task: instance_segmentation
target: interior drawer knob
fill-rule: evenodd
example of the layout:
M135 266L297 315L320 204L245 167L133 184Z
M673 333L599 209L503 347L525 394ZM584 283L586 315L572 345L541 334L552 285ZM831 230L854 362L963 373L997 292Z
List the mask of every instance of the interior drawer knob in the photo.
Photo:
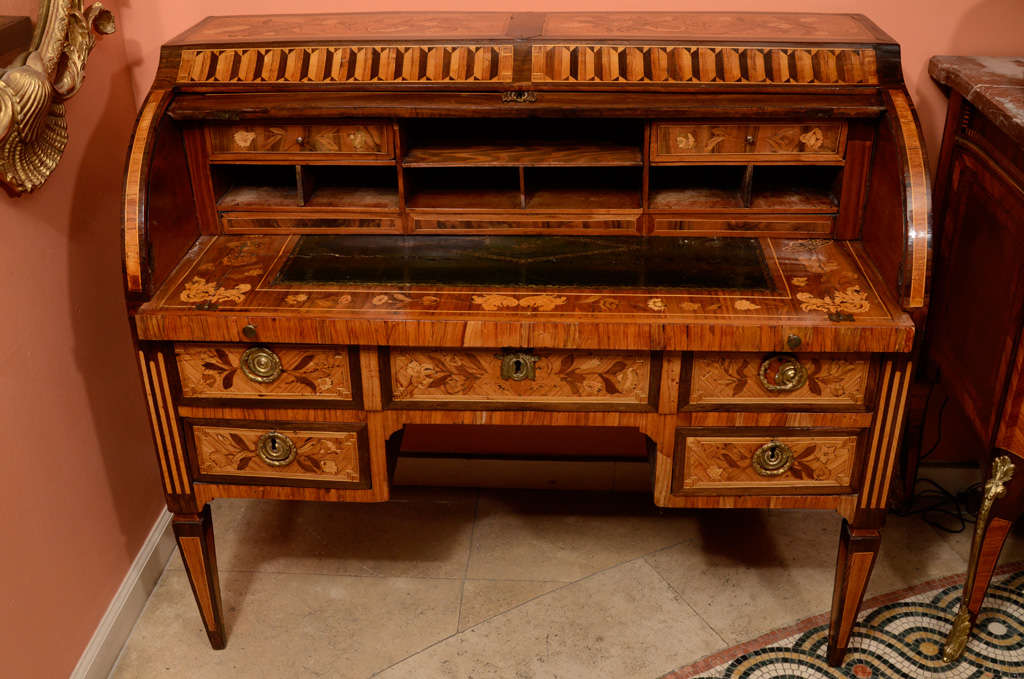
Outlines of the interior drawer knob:
M296 144L299 146L304 146L306 142L306 140L304 136L297 136L295 140Z
M261 383L271 383L277 380L282 374L282 363L277 354L268 348L257 346L248 349L241 355L240 366L243 373L250 381Z
M256 449L257 455L267 464L271 466L285 466L291 463L296 457L296 447L290 438L278 432L269 432L258 438Z
M526 351L507 351L500 356L501 360L501 368L500 372L502 379L515 381L532 380L536 380L535 365L538 357L531 353Z
M775 354L765 359L762 363L758 373L760 382L764 389L770 392L788 392L797 390L806 384L807 378L807 371L795 356L788 354Z
M786 472L793 463L793 453L790 447L778 441L773 440L757 449L753 454L752 465L755 471L762 476L777 476Z

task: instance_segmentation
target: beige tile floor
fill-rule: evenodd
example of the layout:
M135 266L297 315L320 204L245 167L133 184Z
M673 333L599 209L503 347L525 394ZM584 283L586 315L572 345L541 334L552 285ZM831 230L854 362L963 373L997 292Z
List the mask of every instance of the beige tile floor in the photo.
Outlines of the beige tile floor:
M223 652L209 649L179 558L174 555L123 651L111 677L268 678L291 677L457 679L653 679L681 665L829 608L840 518L833 514L797 511L657 511L645 494L398 488L396 501L376 506L221 500L212 505L229 645ZM971 537L941 533L914 517L891 517L884 531L881 554L868 595L885 592L964 570ZM1004 553L1003 562L1024 559L1024 535L1017 531Z

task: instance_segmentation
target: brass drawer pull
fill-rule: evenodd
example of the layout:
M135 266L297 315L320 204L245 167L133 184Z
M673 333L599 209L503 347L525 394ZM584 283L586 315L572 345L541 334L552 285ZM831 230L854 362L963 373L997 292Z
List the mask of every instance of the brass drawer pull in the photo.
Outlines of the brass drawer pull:
M790 447L780 442L774 440L756 449L752 458L752 466L757 473L762 476L777 476L786 472L790 467L793 461L793 453Z
M289 465L296 458L296 446L287 436L277 432L269 432L261 436L257 441L256 454L268 465L277 467Z
M503 354L499 356L502 360L500 372L502 379L515 381L532 380L536 380L535 364L538 359L538 357L527 351L507 351Z
M761 364L758 375L761 384L768 392L789 392L797 390L807 383L807 371L795 356L788 354L775 354L765 359Z
M276 353L265 347L253 347L246 350L242 355L240 361L240 366L243 373L249 380L259 383L271 383L277 380L283 372L281 360Z

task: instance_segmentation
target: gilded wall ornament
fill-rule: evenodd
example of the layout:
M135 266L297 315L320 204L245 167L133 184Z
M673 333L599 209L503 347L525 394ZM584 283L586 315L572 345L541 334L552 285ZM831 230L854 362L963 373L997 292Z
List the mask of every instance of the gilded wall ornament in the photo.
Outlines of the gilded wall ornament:
M94 34L112 34L116 28L113 14L98 2L83 10L83 0L41 0L39 17L30 49L17 57L10 65L0 68L0 182L10 195L17 196L33 191L43 184L55 169L64 151L68 138L64 102L76 94L83 82L86 62L95 42Z

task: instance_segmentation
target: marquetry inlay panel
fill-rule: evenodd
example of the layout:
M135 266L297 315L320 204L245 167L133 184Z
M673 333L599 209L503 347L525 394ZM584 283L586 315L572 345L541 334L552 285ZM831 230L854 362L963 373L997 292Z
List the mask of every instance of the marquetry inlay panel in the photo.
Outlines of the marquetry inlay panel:
M392 398L394 402L496 402L646 404L650 400L651 360L648 354L618 352L568 351L538 351L535 366L535 378L522 380L504 379L501 374L502 352L497 350L442 351L400 348L391 350L389 361Z
M192 495L192 490L184 455L185 447L180 435L179 422L173 406L172 394L167 374L167 367L162 353L156 353L148 358L143 351L139 351L138 356L144 388L147 400L155 446L162 477L163 487L166 495Z
M845 125L841 123L796 123L755 125L726 123L717 124L655 123L652 135L651 162L696 160L702 162L728 160L732 157L741 160L799 161L804 160L842 160L845 138Z
M558 44L554 45L535 45L532 52L533 80L537 82L697 83L799 85L834 84L865 85L878 83L874 50L847 48L774 48L764 47L675 45L657 46Z
M770 486L774 491L820 489L844 489L850 487L852 469L856 453L858 437L854 435L750 435L687 435L680 433L675 465L683 464L682 474L677 473L676 491L754 488ZM791 448L793 460L788 470L778 476L763 476L754 469L753 458L756 451L771 440L779 442Z
M354 431L337 432L291 429L275 429L275 431L291 440L296 450L294 461L284 466L273 466L266 463L257 452L259 439L270 429L254 429L243 427L195 425L193 429L196 457L199 472L206 475L342 482L359 482L367 471L361 459L358 433Z
M512 80L513 54L512 44L500 45L435 45L292 47L183 50L178 75L178 83L285 83L508 82Z
M313 153L348 154L366 156L393 157L393 150L391 142L390 128L380 124L317 124L311 125L277 124L273 125L244 125L212 126L208 128L211 154L282 153L294 154Z
M267 347L280 359L281 375L271 382L261 382L250 379L242 368L242 355L250 347L244 346L197 344L182 344L175 347L176 357L183 396L193 398L333 399L352 400L353 393L348 350L342 349Z
M759 374L762 362L767 356L761 354L730 353L726 354L695 354L692 363L691 387L688 400L690 405L717 405L730 404L747 407L769 406L773 404L849 407L864 406L871 363L869 356L797 356L807 375L805 384L791 391L770 391L762 385Z
M863 482L858 503L861 508L884 509L887 503L890 485L899 451L899 445L903 429L903 420L909 386L912 379L912 365L904 359L884 361L880 386L880 392L874 421L871 429Z

